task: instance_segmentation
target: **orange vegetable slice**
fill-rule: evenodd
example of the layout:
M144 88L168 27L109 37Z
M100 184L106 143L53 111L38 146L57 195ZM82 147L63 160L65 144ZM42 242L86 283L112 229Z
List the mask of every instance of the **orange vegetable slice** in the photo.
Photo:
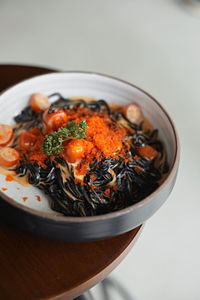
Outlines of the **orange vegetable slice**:
M124 114L130 122L134 123L138 123L142 121L143 119L143 114L141 108L136 104L130 104L126 106L125 107L123 111Z
M48 113L48 109L46 109L43 114L43 120L45 124L48 129L52 129L55 130L62 126L62 124L66 123L67 121L67 117L66 113L62 110L60 110L54 113Z
M34 112L38 112L43 111L49 107L50 105L48 98L48 97L42 94L38 93L35 93L31 95L29 102L29 104L31 108Z
M28 131L23 131L20 135L19 142L20 148L22 148L26 150L30 150L33 149L33 148L37 141L37 136Z
M20 157L19 152L16 150L10 147L4 147L0 149L0 166L6 167L7 168L12 167L16 164Z
M4 124L0 124L0 146L6 146L11 140L13 136L13 130L11 126Z

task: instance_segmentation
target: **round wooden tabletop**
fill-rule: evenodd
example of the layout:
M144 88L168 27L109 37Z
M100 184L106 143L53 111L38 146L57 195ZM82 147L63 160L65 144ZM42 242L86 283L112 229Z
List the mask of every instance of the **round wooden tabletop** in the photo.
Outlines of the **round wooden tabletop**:
M141 225L133 230L119 236L101 241L91 242L73 243L50 240L35 236L29 233L21 231L7 224L0 220L0 299L22 300L51 299L72 299L78 296L102 280L116 267L129 251L133 245L141 230ZM44 74L53 71L49 69L25 66L9 65L0 65L0 91L21 80L36 75Z

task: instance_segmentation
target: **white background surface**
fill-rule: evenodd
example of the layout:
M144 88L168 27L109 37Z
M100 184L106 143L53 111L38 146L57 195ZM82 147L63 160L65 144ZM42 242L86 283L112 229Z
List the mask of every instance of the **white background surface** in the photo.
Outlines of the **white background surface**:
M147 223L140 238L128 256L113 273L113 276L123 284L137 300L200 300L200 203L199 194L200 176L199 172L200 164L199 156L200 142L200 118L200 20L184 10L179 1L167 0L116 0L102 1L92 0L56 1L50 0L36 1L24 0L12 1L0 0L0 63L19 63L51 67L63 70L85 70L101 72L127 80L139 86L154 96L167 110L176 124L181 139L181 161L178 179L174 190L166 203Z

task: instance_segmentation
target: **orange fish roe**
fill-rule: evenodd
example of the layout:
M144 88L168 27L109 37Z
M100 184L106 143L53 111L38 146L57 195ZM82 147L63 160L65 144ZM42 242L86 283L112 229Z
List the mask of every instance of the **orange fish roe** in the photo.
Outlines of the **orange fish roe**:
M3 191L7 191L8 189L4 187L0 189Z
M79 183L83 185L85 185L85 182L84 184L83 180L76 178L74 180L75 184Z
M31 162L35 162L40 166L44 168L46 168L46 164L45 166L44 162L47 158L47 156L40 150L38 150L38 151L34 153L35 152L30 153L29 155L29 159Z
M87 132L87 136L85 140L85 145L84 157L76 167L76 175L85 175L87 172L89 163L93 161L93 159L100 160L106 157L117 157L121 155L125 156L125 151L122 143L127 133L125 128L122 128L112 122L106 118L104 114L93 113L94 115L89 117L85 117L88 127L86 130Z
M27 197L23 197L23 201L26 202L26 200L29 198Z
M110 194L110 188L107 188L104 192L105 196L109 196Z
M12 182L14 179L12 175L7 175L5 179L7 181Z
M87 136L86 140L92 142L97 151L102 153L106 157L110 156L114 153L122 148L122 142L126 135L126 130L115 125L109 120L107 120L98 116L94 116L88 119L87 121L87 125L88 123L89 128L87 128Z
M76 171L75 174L78 175L84 175L86 174L88 170L89 160L85 159L86 160L83 160L76 166L75 171Z
M93 174L92 173L90 177L92 181L95 181L96 180L96 176Z

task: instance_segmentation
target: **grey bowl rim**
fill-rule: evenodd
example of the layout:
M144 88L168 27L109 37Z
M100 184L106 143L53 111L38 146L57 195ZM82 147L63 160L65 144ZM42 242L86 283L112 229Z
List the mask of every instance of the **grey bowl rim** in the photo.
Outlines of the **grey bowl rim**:
M173 131L175 139L176 145L174 159L171 169L164 181L161 184L154 192L140 201L123 209L105 214L93 216L78 216L80 217L75 216L51 215L48 213L35 210L24 205L19 203L1 191L0 192L0 197L11 205L19 209L22 209L23 211L36 217L44 218L46 221L66 224L69 223L76 223L102 221L102 220L115 218L124 214L126 214L133 210L135 210L139 207L143 206L149 202L165 188L171 181L174 177L178 168L180 157L180 143L178 134L174 123L171 118L167 112L159 102L151 95L145 91L141 88L125 80L120 79L114 76L106 75L102 73L90 71L53 71L46 74L38 75L33 76L27 79L22 80L16 84L14 84L5 89L0 92L0 97L6 92L11 89L25 82L30 81L35 78L44 77L53 74L67 73L68 74L79 74L94 75L111 79L121 82L137 89L146 95L157 105L158 105L163 112L166 116Z

